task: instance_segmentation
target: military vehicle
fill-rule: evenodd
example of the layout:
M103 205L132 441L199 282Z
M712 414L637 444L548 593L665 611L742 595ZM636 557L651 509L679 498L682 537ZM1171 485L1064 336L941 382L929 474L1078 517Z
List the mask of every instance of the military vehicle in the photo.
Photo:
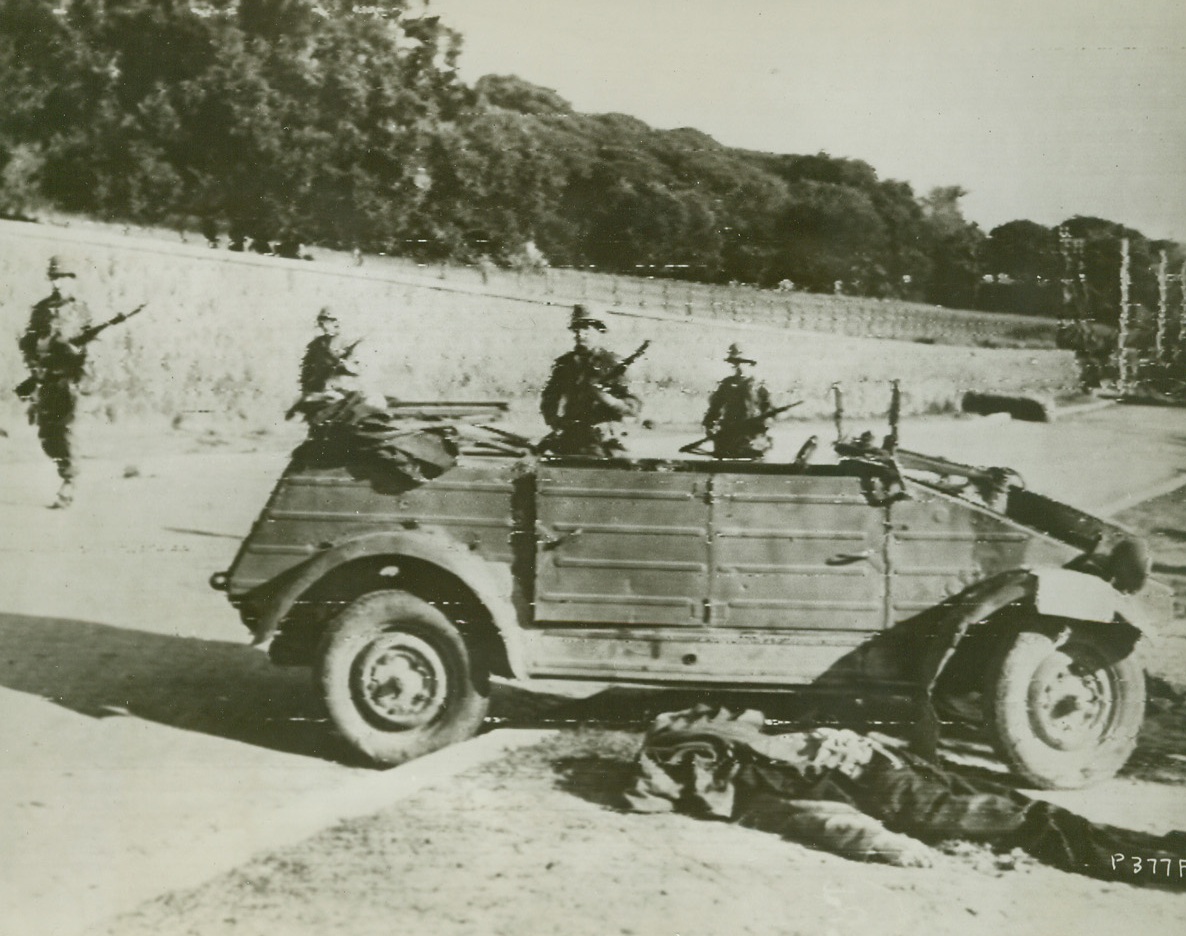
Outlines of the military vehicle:
M848 698L914 700L922 717L948 699L971 699L1005 764L1031 784L1048 788L1082 786L1114 775L1133 751L1146 707L1140 649L1172 611L1169 588L1151 579L1142 542L1120 527L1028 490L1011 471L962 464L897 448L896 417L884 443L839 437L829 462L776 464L691 458L613 460L542 456L514 444L464 447L454 466L431 480L411 480L382 467L295 453L229 569L211 578L276 664L310 666L334 726L358 750L380 764L396 764L474 735L487 715L491 677L586 681L715 691L812 692Z

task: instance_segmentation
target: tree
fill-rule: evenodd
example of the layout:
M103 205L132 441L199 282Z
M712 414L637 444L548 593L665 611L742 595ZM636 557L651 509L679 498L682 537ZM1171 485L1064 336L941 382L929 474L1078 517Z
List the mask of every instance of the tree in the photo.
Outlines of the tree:
M922 200L923 213L928 229L932 270L927 299L933 303L958 308L975 308L978 282L980 278L979 255L984 236L976 224L968 222L963 216L959 201L967 192L959 186L934 187Z
M886 271L880 262L886 247L886 230L870 197L862 191L839 184L805 180L790 185L775 228L782 245L773 258L767 279L773 282L788 278L810 290L831 292L839 281L845 290L865 293L884 281Z
M982 267L994 280L981 289L981 307L992 310L1026 314L1059 314L1062 301L1061 279L1065 276L1057 232L1029 220L1014 220L990 230L982 254Z

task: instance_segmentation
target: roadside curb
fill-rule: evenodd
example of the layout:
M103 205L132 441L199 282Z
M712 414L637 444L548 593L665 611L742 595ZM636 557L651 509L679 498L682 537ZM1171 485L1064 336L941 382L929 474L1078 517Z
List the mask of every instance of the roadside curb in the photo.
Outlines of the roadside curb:
M1172 493L1186 486L1186 474L1182 474L1124 497L1108 504L1093 508L1094 512L1104 517L1109 517L1149 500Z
M119 898L113 912L99 919L74 919L72 932L89 932L153 899L173 891L193 888L242 866L258 855L293 846L340 822L376 813L395 803L511 751L537 743L558 733L549 729L497 729L466 742L454 745L388 770L365 771L332 790L306 794L263 815L252 815L249 823L213 834L208 841L193 842L193 849L174 853L165 860L157 860L122 878ZM54 936L68 936L59 930Z
M1061 407L1055 407L1052 412L1052 418L1058 419L1077 416L1102 410L1118 405L1116 400L1096 400L1091 402Z

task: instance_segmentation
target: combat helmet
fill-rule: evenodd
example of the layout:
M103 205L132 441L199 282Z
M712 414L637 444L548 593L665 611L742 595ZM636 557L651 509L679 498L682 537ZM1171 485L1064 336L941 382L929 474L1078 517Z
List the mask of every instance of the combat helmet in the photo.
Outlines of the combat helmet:
M63 278L75 278L76 274L63 260L60 256L54 255L50 257L47 268L47 277L51 280Z
M337 317L328 306L325 306L320 309L315 322L319 325L329 323L335 323L339 321Z
M593 329L602 333L607 330L604 322L591 315L583 304L575 304L572 309L569 327L572 332L578 332L584 329Z
M744 355L743 351L737 343L732 343L729 347L725 361L732 364L744 363L754 365L756 361Z

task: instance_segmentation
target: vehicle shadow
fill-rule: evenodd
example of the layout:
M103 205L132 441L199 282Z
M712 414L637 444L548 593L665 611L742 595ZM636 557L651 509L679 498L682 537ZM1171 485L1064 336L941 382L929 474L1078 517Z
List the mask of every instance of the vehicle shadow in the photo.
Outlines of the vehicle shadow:
M0 686L39 697L90 718L131 717L279 751L347 763L357 763L357 759L331 729L304 669L288 670L273 666L263 654L245 645L152 633L79 620L0 614Z
M842 726L858 730L877 731L896 736L904 735L904 722L887 709L873 713L860 700L822 699L806 693L798 694L694 688L667 688L626 685L611 686L579 698L537 690L529 684L498 684L493 687L488 725L492 727L560 728L582 724L594 724L602 728L632 729L641 733L658 714L687 709L699 704L722 706L737 711L755 709L763 713L773 732L798 730L825 725Z

